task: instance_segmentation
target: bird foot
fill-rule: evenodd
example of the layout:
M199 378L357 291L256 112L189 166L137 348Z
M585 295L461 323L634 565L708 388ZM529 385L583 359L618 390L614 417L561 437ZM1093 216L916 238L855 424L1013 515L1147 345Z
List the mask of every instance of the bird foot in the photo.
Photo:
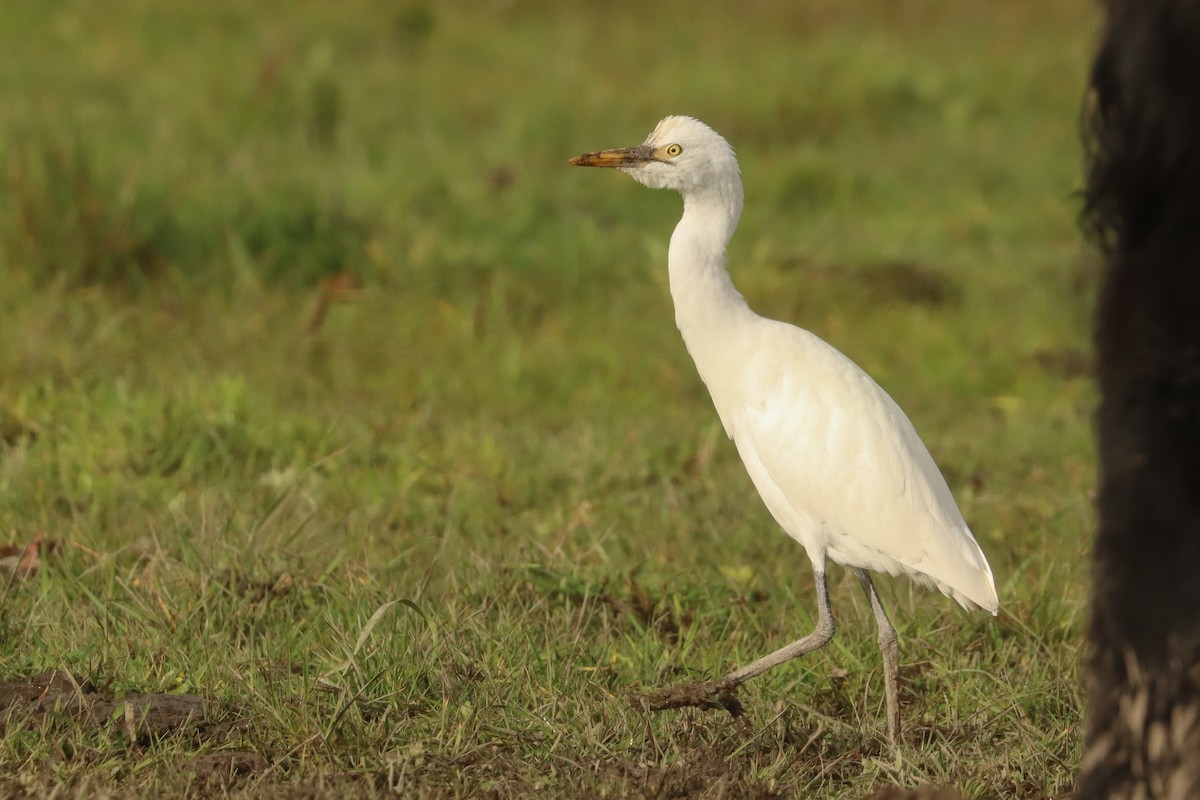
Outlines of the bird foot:
M697 681L678 685L649 695L646 699L649 711L662 711L679 708L691 707L724 709L735 719L739 718L746 712L736 694L736 690L740 683L724 679L719 680Z

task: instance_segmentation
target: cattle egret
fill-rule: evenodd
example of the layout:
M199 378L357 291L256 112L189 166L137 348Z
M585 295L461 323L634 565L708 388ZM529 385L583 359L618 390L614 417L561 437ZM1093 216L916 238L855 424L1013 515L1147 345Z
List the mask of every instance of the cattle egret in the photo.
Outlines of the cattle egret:
M907 417L886 392L848 358L810 332L754 314L730 280L724 254L743 210L743 191L736 154L724 138L694 117L668 116L641 145L578 155L568 162L573 165L617 168L647 187L673 189L682 195L685 209L669 243L668 270L677 326L727 433L773 518L806 549L813 566L819 617L813 633L719 679L675 687L651 699L654 710L694 705L736 707L735 689L745 681L781 663L824 646L835 635L825 572L827 558L854 570L875 616L884 670L889 738L899 740L898 640L868 570L907 575L922 584L935 586L969 610L980 608L996 614L1000 606L989 564L964 520L941 473Z

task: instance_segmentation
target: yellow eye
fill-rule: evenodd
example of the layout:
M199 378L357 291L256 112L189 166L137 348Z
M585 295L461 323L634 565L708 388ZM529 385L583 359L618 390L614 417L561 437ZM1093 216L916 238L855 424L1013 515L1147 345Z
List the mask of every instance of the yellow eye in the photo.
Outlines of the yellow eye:
M669 156L673 157L677 156L681 154L683 149L680 145L676 144L670 144L665 148L664 152Z

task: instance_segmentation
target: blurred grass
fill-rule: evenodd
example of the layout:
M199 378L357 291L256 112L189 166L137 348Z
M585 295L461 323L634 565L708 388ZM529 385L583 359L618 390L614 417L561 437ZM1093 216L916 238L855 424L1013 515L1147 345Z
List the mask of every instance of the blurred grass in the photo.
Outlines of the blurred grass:
M290 4L286 12L250 4L121 3L14 3L0 7L0 154L5 172L0 210L0 532L18 542L40 533L72 543L58 564L0 597L0 680L63 666L119 691L192 691L213 698L243 732L218 739L128 743L115 728L9 722L0 751L6 791L51 792L211 793L179 761L216 750L252 750L271 767L220 786L248 796L397 791L408 796L701 794L860 797L883 783L947 782L978 797L1054 797L1069 790L1080 739L1079 659L1093 480L1087 338L1094 277L1073 225L1079 159L1075 123L1095 20L1091 4L882 2L631 3ZM623 693L727 669L800 635L811 622L812 590L803 553L770 522L723 433L674 329L665 283L666 245L680 202L616 176L568 171L564 159L580 151L637 143L663 114L694 113L728 136L741 155L748 209L729 258L736 282L758 311L811 328L869 370L907 410L936 456L993 565L1006 614L997 621L963 615L940 596L886 582L906 666L908 742L895 759L881 746L882 694L870 616L852 581L833 576L839 635L830 649L746 686L753 734L714 715L643 716ZM323 279L349 274L363 289L313 322Z

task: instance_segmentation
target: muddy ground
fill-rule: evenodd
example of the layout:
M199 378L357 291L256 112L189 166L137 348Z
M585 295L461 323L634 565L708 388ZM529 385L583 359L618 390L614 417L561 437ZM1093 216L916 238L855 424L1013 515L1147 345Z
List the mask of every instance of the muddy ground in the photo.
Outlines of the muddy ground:
M319 798L325 797L472 796L495 798L538 795L538 787L505 780L506 754L501 750L480 754L476 763L441 763L435 760L376 770L312 772L297 768L289 753L257 752L253 746L253 722L232 709L194 694L116 694L57 669L0 684L0 723L6 736L32 732L52 742L65 726L82 726L98 733L95 750L64 745L0 775L0 798L118 797L131 796ZM765 799L789 796L756 780L753 759L728 759L729 754L697 748L681 763L668 767L621 762L588 765L562 764L577 775L554 789L571 791L574 797ZM951 790L926 787L908 790L892 786L873 793L868 800L958 800L961 796ZM95 771L79 767L94 763Z

